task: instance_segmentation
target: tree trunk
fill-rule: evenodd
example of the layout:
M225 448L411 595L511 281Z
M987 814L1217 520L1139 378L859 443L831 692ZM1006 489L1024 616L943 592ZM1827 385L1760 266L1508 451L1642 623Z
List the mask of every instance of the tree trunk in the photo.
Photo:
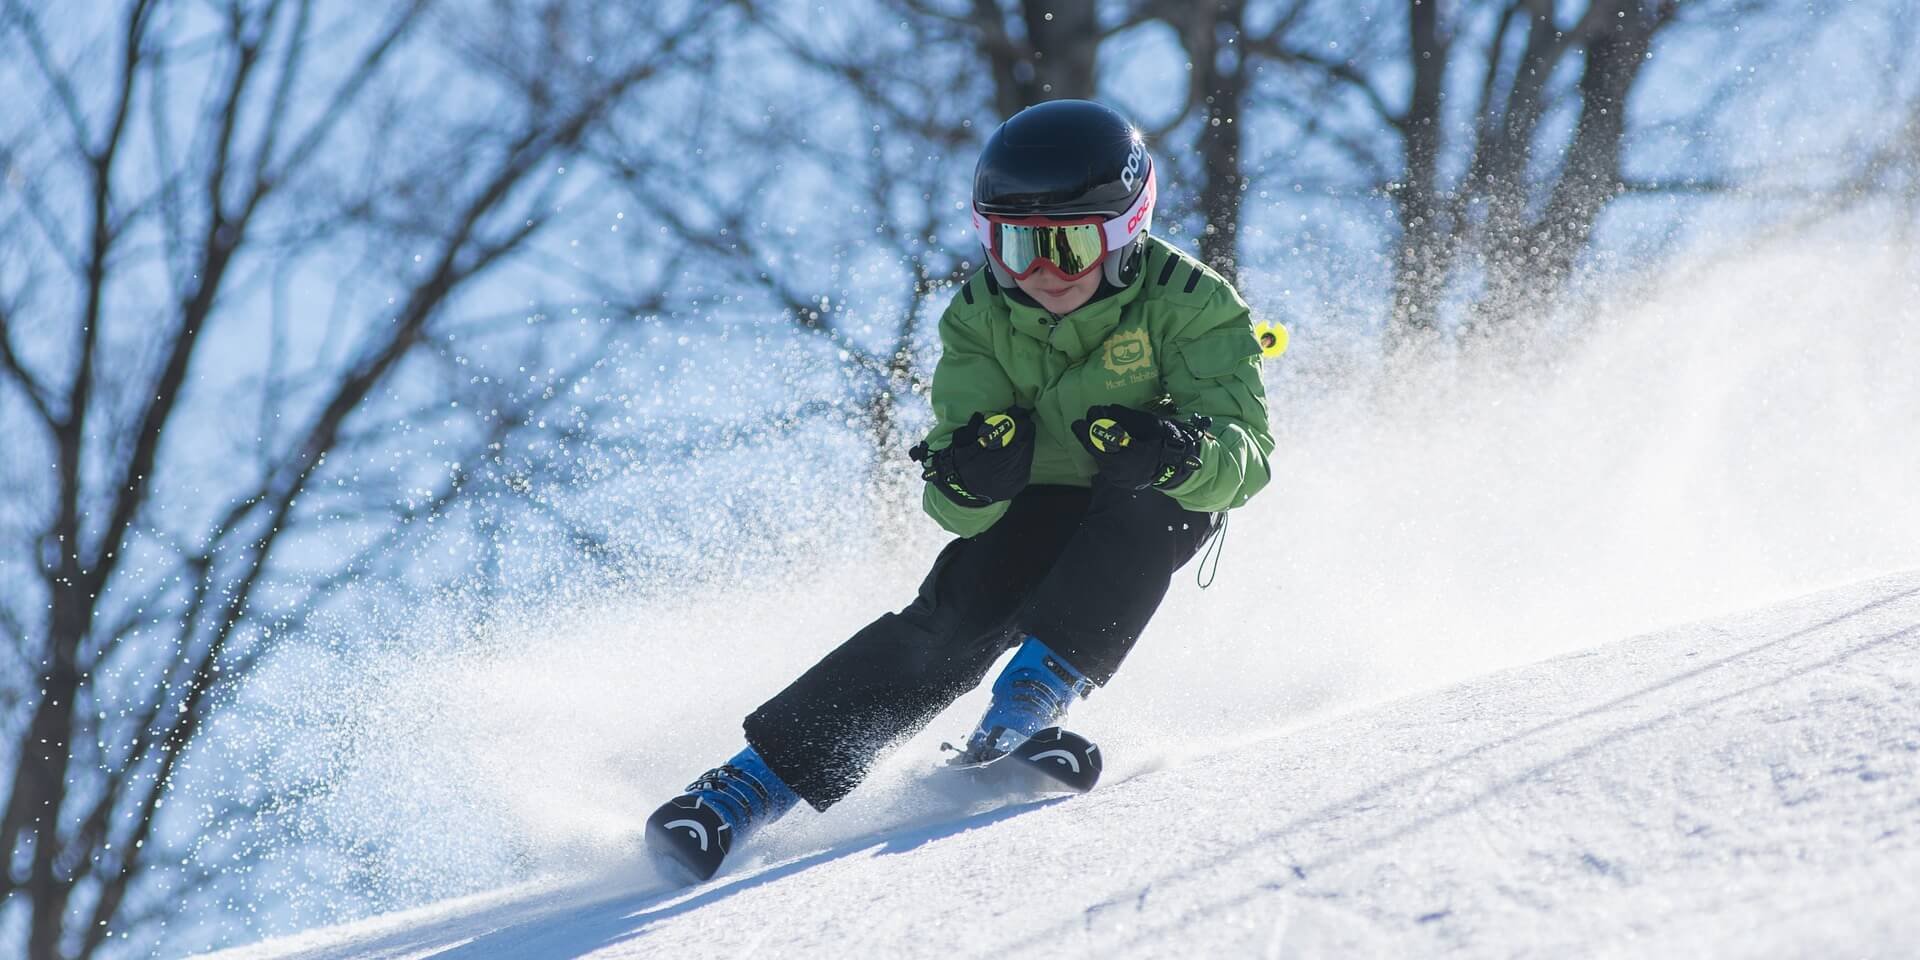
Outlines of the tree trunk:
M1096 91L1098 47L1103 37L1093 0L1025 0L1022 5L1022 15L1032 48L1031 79L1027 81L1023 107L1054 99L1092 99Z
M71 550L62 550L61 583L53 584L48 650L49 664L39 679L42 693L26 737L19 742L22 755L9 813L24 818L13 847L14 851L31 836L32 853L25 887L33 905L28 942L28 960L57 960L71 882L59 875L55 864L60 852L59 821L66 799L75 703L81 679L74 657L89 620L88 600L78 592L79 570Z
M1538 251L1525 292L1538 303L1557 297L1570 277L1577 257L1588 248L1600 214L1623 191L1622 169L1628 96L1646 62L1657 25L1652 15L1633 11L1586 44L1586 63L1580 82L1582 107L1565 166L1547 204L1530 249Z
M1200 189L1200 207L1204 220L1199 247L1203 261L1232 283L1237 283L1238 228L1245 180L1241 165L1242 107L1246 85L1245 55L1241 45L1246 0L1222 0L1192 11L1193 22L1186 32L1187 47L1205 110L1198 146L1205 177Z
M1643 67L1655 34L1664 21L1663 4L1625 3L1602 11L1617 14L1601 17L1598 28L1582 42L1584 61L1577 87L1580 109L1572 139L1545 205L1535 217L1490 224L1486 291L1472 309L1473 330L1481 336L1493 335L1554 308L1580 256L1588 250L1599 217L1623 188L1621 165L1625 139L1627 98Z
M972 39L984 64L990 68L994 84L994 108L1003 119L1041 102L1057 99L1092 99L1096 94L1098 47L1104 37L1093 0L1021 0L1018 13L1025 32L1024 43L1008 35L1004 13L997 0L975 0L973 22L977 32Z
M1442 226L1438 164L1440 149L1443 84L1448 51L1440 36L1437 3L1409 0L1409 58L1413 66L1413 86L1408 110L1399 120L1404 167L1401 179L1389 189L1400 231L1394 250L1393 302L1388 324L1388 343L1396 351L1431 335L1437 328L1437 304L1448 270L1450 238Z

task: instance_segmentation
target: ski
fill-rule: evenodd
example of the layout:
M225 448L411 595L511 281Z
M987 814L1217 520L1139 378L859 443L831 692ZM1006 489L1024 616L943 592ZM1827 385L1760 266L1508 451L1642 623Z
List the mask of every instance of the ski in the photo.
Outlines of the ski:
M1103 766L1099 747L1086 738L1058 727L1050 727L1038 732L1009 751L980 762L950 761L951 769L1008 792L1046 793L1063 791L1080 794L1090 791L1098 782Z

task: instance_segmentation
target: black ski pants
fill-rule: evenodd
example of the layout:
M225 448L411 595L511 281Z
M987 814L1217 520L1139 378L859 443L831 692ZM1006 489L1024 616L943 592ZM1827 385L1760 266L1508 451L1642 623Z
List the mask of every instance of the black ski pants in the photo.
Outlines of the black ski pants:
M997 657L1028 633L1038 638L1101 686L1112 677L1163 599L1173 574L1201 548L1218 516L1189 511L1161 492L1043 485L1027 487L994 526L971 539L957 539L944 548L907 609L884 615L854 635L745 720L746 737L779 776L816 809L824 810L851 792L884 749L916 733L957 698L978 685Z

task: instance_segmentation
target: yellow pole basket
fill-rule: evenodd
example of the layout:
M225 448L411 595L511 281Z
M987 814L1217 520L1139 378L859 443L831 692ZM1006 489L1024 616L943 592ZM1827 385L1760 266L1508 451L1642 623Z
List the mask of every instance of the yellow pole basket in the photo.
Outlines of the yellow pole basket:
M1277 322L1259 321L1255 327L1254 334L1260 345L1263 359L1272 359L1281 356L1287 349L1289 342L1289 333L1285 326Z

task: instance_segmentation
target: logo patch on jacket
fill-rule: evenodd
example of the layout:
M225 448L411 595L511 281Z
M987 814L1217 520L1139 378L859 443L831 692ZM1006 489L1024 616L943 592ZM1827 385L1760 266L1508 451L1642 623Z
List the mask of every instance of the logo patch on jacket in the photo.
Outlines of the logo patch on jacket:
M1155 379L1152 344L1148 332L1142 328L1113 334L1103 345L1103 365L1114 377L1109 383L1132 383Z

